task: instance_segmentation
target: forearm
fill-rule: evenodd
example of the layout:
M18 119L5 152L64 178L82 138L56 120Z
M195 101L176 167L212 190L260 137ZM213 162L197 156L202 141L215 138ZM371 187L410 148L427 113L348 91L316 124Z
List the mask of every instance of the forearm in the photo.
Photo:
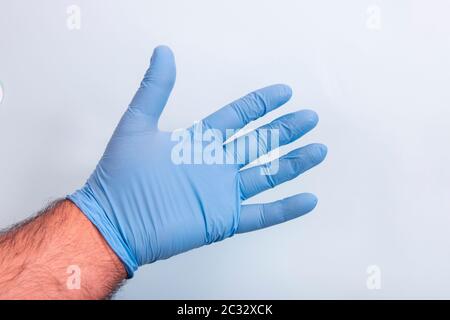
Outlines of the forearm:
M120 261L94 226L74 204L69 201L65 200L56 203L33 218L5 232L0 235L0 299L100 299L109 297L126 277L125 269Z

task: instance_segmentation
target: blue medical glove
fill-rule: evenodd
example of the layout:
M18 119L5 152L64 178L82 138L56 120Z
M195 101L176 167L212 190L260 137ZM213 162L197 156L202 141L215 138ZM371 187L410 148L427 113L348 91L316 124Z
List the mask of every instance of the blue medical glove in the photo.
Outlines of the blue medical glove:
M248 163L274 148L294 141L316 126L318 119L314 111L304 110L285 115L231 142L220 141L219 135L225 140L229 136L228 129L240 129L250 122L281 106L291 98L291 89L285 85L275 85L260 89L224 107L188 129L182 135L184 139L174 139L177 132L165 132L158 129L158 119L168 99L175 81L175 66L173 53L168 47L160 46L154 50L149 69L131 103L119 123L97 167L83 187L68 197L94 224L123 263L130 278L139 266L146 264L244 232L260 229L298 217L312 210L317 202L316 196L308 193L300 194L271 203L243 205L243 201L257 194L295 177L321 162L327 154L326 146L319 144L311 144L293 151L281 157L276 164L271 163L245 168ZM210 145L215 146L216 163L201 154ZM213 133L206 142L196 137L195 132L212 129ZM279 139L273 144L264 132L273 132ZM220 163L220 151L224 158L229 157L232 161ZM257 146L252 146L248 138L256 138ZM192 162L175 159L178 154L183 159L193 158ZM239 148L237 141L244 141L245 148ZM183 152L175 152L181 148Z

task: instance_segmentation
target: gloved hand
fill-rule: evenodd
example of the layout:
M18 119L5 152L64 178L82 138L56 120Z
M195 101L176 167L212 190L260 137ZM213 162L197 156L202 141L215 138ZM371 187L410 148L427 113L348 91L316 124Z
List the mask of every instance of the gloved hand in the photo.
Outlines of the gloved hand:
M285 115L233 142L235 148L228 148L233 144L225 144L217 136L227 137L227 129L240 129L250 122L281 106L291 98L291 89L285 85L274 85L255 91L215 112L180 135L158 130L158 119L168 99L175 81L175 66L173 54L168 47L160 46L154 50L150 65L138 90L116 129L101 160L83 188L68 197L90 220L97 228L123 263L130 278L139 266L149 263L244 232L260 229L298 217L310 211L316 206L317 200L314 195L306 193L296 195L273 203L242 205L243 201L261 192L293 178L321 162L327 154L326 146L319 144L312 144L295 150L281 157L276 165L264 164L246 169L241 169L248 163L279 145L287 144L299 138L314 127L319 119L313 111L303 110ZM234 159L229 163L215 163L193 147L196 143L204 151L210 144L223 148L224 155ZM210 128L216 135L208 135L209 142L195 137L195 131L206 132ZM279 137L278 142L262 134L268 131ZM180 163L176 156L198 159ZM210 154L220 157L221 148ZM257 146L251 145L249 138L255 138ZM240 148L238 141L244 141L244 149Z

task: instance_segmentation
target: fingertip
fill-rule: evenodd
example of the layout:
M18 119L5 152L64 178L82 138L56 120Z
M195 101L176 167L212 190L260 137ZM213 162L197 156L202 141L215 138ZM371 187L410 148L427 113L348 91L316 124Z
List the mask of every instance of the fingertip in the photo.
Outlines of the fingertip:
M319 119L317 113L314 111L309 109L305 109L296 112L296 116L298 117L298 121L301 122L302 127L302 131L305 133L313 129L317 124Z
M302 199L305 203L307 208L308 206L309 208L308 212L314 209L316 206L318 202L318 200L317 196L311 193L305 193L301 194L302 198L304 199Z
M318 202L318 198L314 194L310 193L301 193L285 199L285 202L287 206L286 211L288 213L289 219L293 219L293 218L301 216L310 212L315 208Z
M289 85L285 84L278 84L279 88L280 94L285 100L286 101L290 100L290 97L291 99L293 93L292 89Z
M152 54L150 61L150 63L154 68L158 68L160 64L161 65L168 67L174 71L175 67L175 60L174 55L172 51L168 46L164 45L160 45L156 47L155 47Z
M319 143L315 143L308 145L309 153L314 162L317 164L321 163L325 158L327 154L328 150L327 146L323 144Z
M306 119L310 122L315 124L314 125L318 123L319 119L319 117L317 113L313 110L309 109L303 109L301 111L305 119Z
M285 84L276 84L269 86L263 89L268 89L268 93L274 98L278 98L279 102L282 104L286 103L292 96L292 90L290 86Z
M165 45L158 45L158 46L154 48L152 57L153 56L156 56L160 54L168 54L173 56L173 52L169 46Z
M328 152L328 147L326 145L319 143L317 144L319 151L320 149L320 151L322 158L325 158Z
M143 86L147 86L149 83L153 82L159 86L163 86L167 88L173 88L176 78L176 68L174 55L172 51L167 45L161 45L154 48L152 56L150 60L150 66L145 75L143 81Z
M289 85L285 84L280 84L280 85L282 88L283 94L288 100L292 97L293 93L292 89Z

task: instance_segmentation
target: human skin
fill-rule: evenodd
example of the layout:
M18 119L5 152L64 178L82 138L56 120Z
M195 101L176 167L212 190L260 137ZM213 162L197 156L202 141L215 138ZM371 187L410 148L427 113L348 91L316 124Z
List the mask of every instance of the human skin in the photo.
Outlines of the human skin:
M102 299L109 298L115 291L126 277L126 271L118 258L95 227L73 203L67 200L62 200L53 204L28 220L0 234L0 299Z

